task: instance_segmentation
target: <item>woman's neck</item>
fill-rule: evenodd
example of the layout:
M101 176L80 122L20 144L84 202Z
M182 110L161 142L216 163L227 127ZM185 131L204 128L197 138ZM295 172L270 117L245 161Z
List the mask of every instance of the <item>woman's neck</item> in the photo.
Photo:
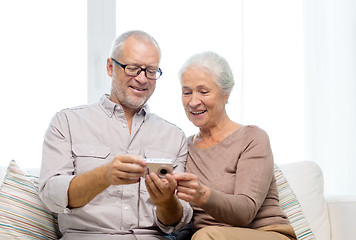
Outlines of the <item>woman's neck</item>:
M195 137L194 142L194 146L198 147L199 148L205 148L210 147L219 143L220 142L240 127L240 125L232 121L226 116L226 118L218 124L215 126L207 128L200 128L199 132Z

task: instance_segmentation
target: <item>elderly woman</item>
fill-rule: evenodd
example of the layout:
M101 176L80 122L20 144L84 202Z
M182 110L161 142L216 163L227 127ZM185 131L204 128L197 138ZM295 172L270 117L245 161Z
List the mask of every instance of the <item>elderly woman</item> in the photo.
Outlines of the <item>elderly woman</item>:
M186 173L180 173L174 176L178 182L177 195L180 199L190 202L194 211L194 227L195 233L191 239L214 240L285 240L296 239L294 231L286 216L280 207L276 183L274 176L274 162L268 136L265 131L256 126L239 124L229 119L225 107L234 84L232 72L226 60L213 52L205 52L193 56L184 64L180 72L180 77L182 88L182 100L187 117L195 126L199 127L199 132L188 138L189 153L186 168Z

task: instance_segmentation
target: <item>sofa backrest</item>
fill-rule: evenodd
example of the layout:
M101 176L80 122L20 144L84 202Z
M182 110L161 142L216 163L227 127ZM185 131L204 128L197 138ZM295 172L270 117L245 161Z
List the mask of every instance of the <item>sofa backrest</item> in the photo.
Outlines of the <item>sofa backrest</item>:
M331 240L330 227L327 207L324 195L323 175L321 169L315 162L307 161L292 163L277 165L283 173L296 196L303 210L305 216L317 240ZM39 168L28 168L23 170L28 174L35 176L39 176L40 170ZM0 166L0 185L6 173L7 166Z
M317 240L330 240L330 226L327 206L324 194L324 185L322 172L319 166L315 162L307 161L278 165L281 170L287 179L297 198L303 210L305 216Z

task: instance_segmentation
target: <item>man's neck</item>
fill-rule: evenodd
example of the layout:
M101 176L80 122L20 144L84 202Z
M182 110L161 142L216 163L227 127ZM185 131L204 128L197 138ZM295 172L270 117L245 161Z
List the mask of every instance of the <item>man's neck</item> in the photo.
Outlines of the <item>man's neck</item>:
M121 102L117 99L112 97L112 95L110 95L109 98L109 100L115 103L120 105L122 107L130 132L131 133L133 118L135 114L141 110L141 108L137 109L127 107L120 103Z
M124 114L129 128L130 132L131 133L133 118L136 113L137 112L130 111L126 111L128 110L124 109Z

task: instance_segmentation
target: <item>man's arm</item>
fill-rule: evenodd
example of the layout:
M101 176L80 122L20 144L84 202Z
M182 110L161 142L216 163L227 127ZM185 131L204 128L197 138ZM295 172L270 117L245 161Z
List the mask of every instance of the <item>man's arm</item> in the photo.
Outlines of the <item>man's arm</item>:
M75 208L80 207L85 205L89 202L97 195L106 189L110 184L105 177L105 174L107 166L105 165L92 170L92 171L75 176L70 183L68 190L68 208Z
M143 176L145 169L145 161L140 156L126 155L116 156L112 162L85 173L75 176L70 183L68 191L68 207L73 208L84 206L92 200L92 199L111 185L116 185L137 183L142 175Z

